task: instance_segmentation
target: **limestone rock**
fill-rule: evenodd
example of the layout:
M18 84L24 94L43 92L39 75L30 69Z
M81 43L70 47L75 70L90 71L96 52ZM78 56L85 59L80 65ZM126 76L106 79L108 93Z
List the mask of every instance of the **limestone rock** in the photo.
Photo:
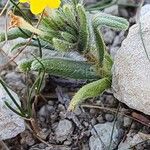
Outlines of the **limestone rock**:
M142 36L146 50L145 52L144 48L140 34L140 27L138 23L132 26L129 31L127 38L123 41L121 48L118 50L114 60L114 65L112 71L113 74L112 87L114 95L117 99L121 101L127 105L132 108L140 111L146 114L150 115L150 59L148 59L148 57L150 58L150 20L148 19L150 16L150 11L145 13L140 13L143 14L140 19ZM147 58L147 53L149 55Z
M25 129L25 127L23 119L21 119L18 115L13 112L5 105L4 101L7 101L12 107L16 109L16 107L13 103L9 96L4 89L0 83L0 141L3 140L12 138L16 136L20 133L24 131ZM10 90L9 90L14 97L18 103L20 103L19 99L17 95L17 94Z

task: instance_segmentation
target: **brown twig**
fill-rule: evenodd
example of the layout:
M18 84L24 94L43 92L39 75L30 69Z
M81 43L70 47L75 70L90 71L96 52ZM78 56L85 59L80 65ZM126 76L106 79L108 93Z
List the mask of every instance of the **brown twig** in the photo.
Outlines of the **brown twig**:
M94 105L93 106L91 105L81 105L82 107L91 108L99 109L109 111L116 113L117 111L117 109L108 108L106 107L102 107ZM150 124L147 124L131 116L125 114L121 112L118 112L118 114L125 116L140 123L148 127L150 127Z

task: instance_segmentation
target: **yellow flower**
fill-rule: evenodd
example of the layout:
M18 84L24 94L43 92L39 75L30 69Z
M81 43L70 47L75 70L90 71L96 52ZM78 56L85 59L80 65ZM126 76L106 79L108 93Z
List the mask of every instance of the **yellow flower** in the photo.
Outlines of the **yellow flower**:
M47 8L47 7L51 9L55 9L59 7L61 2L61 0L19 0L19 2L24 3L30 3L30 9L32 13L36 15L40 13L46 8Z

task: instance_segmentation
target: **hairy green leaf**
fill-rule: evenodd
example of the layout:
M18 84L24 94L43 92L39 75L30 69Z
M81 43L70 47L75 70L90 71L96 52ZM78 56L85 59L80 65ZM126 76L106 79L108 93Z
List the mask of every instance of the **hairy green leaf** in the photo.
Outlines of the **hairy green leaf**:
M101 26L99 27L106 26L113 29L118 30L126 30L129 26L129 24L127 20L123 18L114 16L108 14L102 13L98 13L94 15L93 18L93 25L96 27Z
M67 42L67 41L56 38L53 38L53 45L55 48L55 49L60 51L61 52L65 52L69 51L77 49L76 48L76 44Z
M55 75L63 77L71 78L76 79L96 79L101 78L96 74L95 69L95 67L94 66L89 64L85 62L75 61L69 59L59 58L50 58L48 59L44 59L40 60L41 62L44 66L46 73L49 73L51 75ZM31 66L31 70L37 71L39 70L43 70L43 69L41 65L38 61L35 60L32 64Z
M79 42L78 47L79 51L87 51L88 44L89 40L89 35L88 22L85 10L83 6L84 5L79 4L76 6L77 14L78 12L79 26L80 24L79 31Z
M75 110L75 108L85 100L89 98L95 97L100 95L101 94L107 89L111 87L111 79L107 78L102 78L102 79L92 82L84 86L75 94L70 103L68 110L71 111Z
M11 40L19 38L17 37L25 38L25 39L30 37L32 34L31 32L24 30L23 31L25 32L23 32L18 28L13 29L9 30L6 34L7 38L7 40ZM5 40L5 33L3 32L1 33L0 34L0 42L6 41Z

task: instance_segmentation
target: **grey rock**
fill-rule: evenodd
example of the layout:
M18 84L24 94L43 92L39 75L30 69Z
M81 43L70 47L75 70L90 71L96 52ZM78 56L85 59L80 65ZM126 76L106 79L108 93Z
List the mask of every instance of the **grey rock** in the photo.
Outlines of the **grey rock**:
M104 9L104 13L110 14L113 15L118 16L118 5L113 5L109 7Z
M38 112L39 116L46 118L47 116L55 111L55 108L53 106L47 105L43 105Z
M119 15L123 17L128 18L129 15L127 9L126 9L122 7L120 7L119 10Z
M119 150L127 150L131 147L145 140L146 140L140 133L134 134L133 134L131 130L127 135L127 137L125 141L120 143L118 149Z
M25 78L25 75L15 72L10 71L12 72L7 73L5 77L5 80L10 87L18 93L21 93L22 95L25 94L26 86L24 81L26 81L22 78Z
M38 113L40 115L38 116L46 117L47 116L47 112L46 105L45 105L41 107Z
M148 0L143 1L146 3L144 4L150 4L150 1Z
M121 115L120 115L117 117L116 126L117 129L123 128L124 121L124 117Z
M113 45L110 49L110 53L113 59L114 59L115 56L117 52L120 47L118 46L114 47Z
M67 138L71 133L72 135L73 130L73 126L71 121L64 119L65 120L60 120L60 121L55 131L56 139L58 142L62 142L67 139Z
M102 115L100 115L97 117L97 121L100 123L104 123L105 121Z
M89 140L89 144L90 150L106 150L108 147L110 143L111 131L112 131L113 123L110 123L108 122L104 124L98 124L93 127L95 128L91 130L91 133L92 135ZM117 136L118 132L116 128L114 130L112 145L115 144L116 141L115 138ZM96 129L96 133L95 131Z
M16 136L20 133L24 131L25 129L24 120L18 116L18 115L13 112L6 106L4 102L6 101L16 110L18 110L12 101L9 96L4 89L0 83L0 140L3 140L12 138ZM11 90L9 88L9 90L19 105L20 103L20 102L19 98L16 93L15 93Z
M146 53L147 52L150 58L150 41L149 43L150 32L146 32L150 29L150 21L146 18L150 18L150 11L141 17L141 29L142 35L146 49L147 50L145 51L143 45L140 34L139 33L139 24L135 24L130 28L129 33L127 37L123 42L121 47L118 51L115 57L114 61L114 65L112 71L113 74L112 85L113 92L115 97L119 100L127 105L132 108L140 111L146 114L150 115L150 84L149 86L150 80L150 61L147 56Z
M148 13L149 13L150 9L150 4L146 4L148 5L144 5L141 10L140 17L142 17Z
M125 38L125 31L122 31L118 34L120 35L117 35L114 39L112 46L116 47L114 46L120 46L122 42Z
M129 118L128 117L124 117L124 125L122 126L126 127L129 127L131 124L132 120Z
M90 121L92 125L95 125L97 123L95 118L92 118Z
M2 66L4 65L8 62L9 58L8 57L1 48L0 50L0 68L4 67ZM1 72L1 68L0 70Z
M106 121L111 122L114 120L114 115L112 114L105 114L105 117Z
M20 141L22 145L26 145L31 146L35 144L35 141L31 133L27 130L22 133L21 134L21 141Z
M108 44L112 44L113 41L116 34L115 33L115 32L110 29L104 29L106 30L103 37L104 37L104 41Z

